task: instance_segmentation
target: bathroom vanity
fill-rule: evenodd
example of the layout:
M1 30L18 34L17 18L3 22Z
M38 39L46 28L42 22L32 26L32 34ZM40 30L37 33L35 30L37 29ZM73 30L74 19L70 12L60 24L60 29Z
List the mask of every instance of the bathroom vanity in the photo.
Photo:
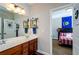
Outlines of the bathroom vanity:
M35 54L36 51L37 51L37 43L39 43L37 42L38 41L38 38L36 36L30 37L29 38L26 38L25 36L21 36L21 37L13 38L14 39L13 41L11 41L9 40L9 41L6 41L6 43L2 45L0 45L0 55L32 55L32 54ZM8 40L8 39L7 40ZM16 40L15 40L16 39Z

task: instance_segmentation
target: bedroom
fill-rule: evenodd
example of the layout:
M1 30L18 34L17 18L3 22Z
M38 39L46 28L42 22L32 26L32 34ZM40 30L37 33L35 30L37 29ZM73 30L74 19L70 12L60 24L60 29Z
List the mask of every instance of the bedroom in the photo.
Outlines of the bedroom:
M72 40L73 26L72 22L73 20L72 16L73 14L73 7L69 5L66 6L62 7L61 7L54 9L51 10L51 17L52 25L51 23L52 31L51 29L52 33L51 32L52 36L52 44L53 48L52 46L53 51L53 55L72 55L73 53L72 54L73 50L73 47L72 49L73 45L73 38Z

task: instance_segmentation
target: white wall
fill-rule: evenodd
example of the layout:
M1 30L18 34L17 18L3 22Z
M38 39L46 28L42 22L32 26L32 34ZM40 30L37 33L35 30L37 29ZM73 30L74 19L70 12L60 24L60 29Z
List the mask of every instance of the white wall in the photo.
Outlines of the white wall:
M62 17L72 16L73 15L72 11L73 13L72 8L73 7L66 7L66 8L54 10L51 12L52 14L51 18L52 16L52 25L51 23L52 27L52 32L51 30L52 34L52 38L54 39L58 39L58 34L57 30L58 28L62 28Z
M48 4L49 3L46 4L42 3L44 4L41 3L39 4L31 4L31 16L34 17L38 17L39 18L38 21L38 51L42 52L46 54L52 54L52 40L50 40L50 9L58 7L63 5L67 5L65 4L50 4L52 3Z
M52 34L52 39L58 39L58 34L57 29L60 28L61 28L62 22L61 17L55 17L57 18L52 18L52 25L51 23L52 27L52 32L51 30Z

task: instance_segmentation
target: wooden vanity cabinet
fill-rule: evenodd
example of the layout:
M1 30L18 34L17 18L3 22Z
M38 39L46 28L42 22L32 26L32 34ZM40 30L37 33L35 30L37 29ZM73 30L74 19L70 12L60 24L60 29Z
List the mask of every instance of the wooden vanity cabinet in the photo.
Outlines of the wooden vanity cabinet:
M4 51L0 52L0 55L30 55L35 54L35 53L37 50L37 38L34 39L24 43L11 48Z

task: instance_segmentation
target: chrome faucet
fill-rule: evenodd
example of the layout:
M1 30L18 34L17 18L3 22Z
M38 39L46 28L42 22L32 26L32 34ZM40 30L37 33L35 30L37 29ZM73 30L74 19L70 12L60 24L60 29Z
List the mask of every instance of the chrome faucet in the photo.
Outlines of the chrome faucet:
M6 43L4 39L0 40L0 45L5 44Z

